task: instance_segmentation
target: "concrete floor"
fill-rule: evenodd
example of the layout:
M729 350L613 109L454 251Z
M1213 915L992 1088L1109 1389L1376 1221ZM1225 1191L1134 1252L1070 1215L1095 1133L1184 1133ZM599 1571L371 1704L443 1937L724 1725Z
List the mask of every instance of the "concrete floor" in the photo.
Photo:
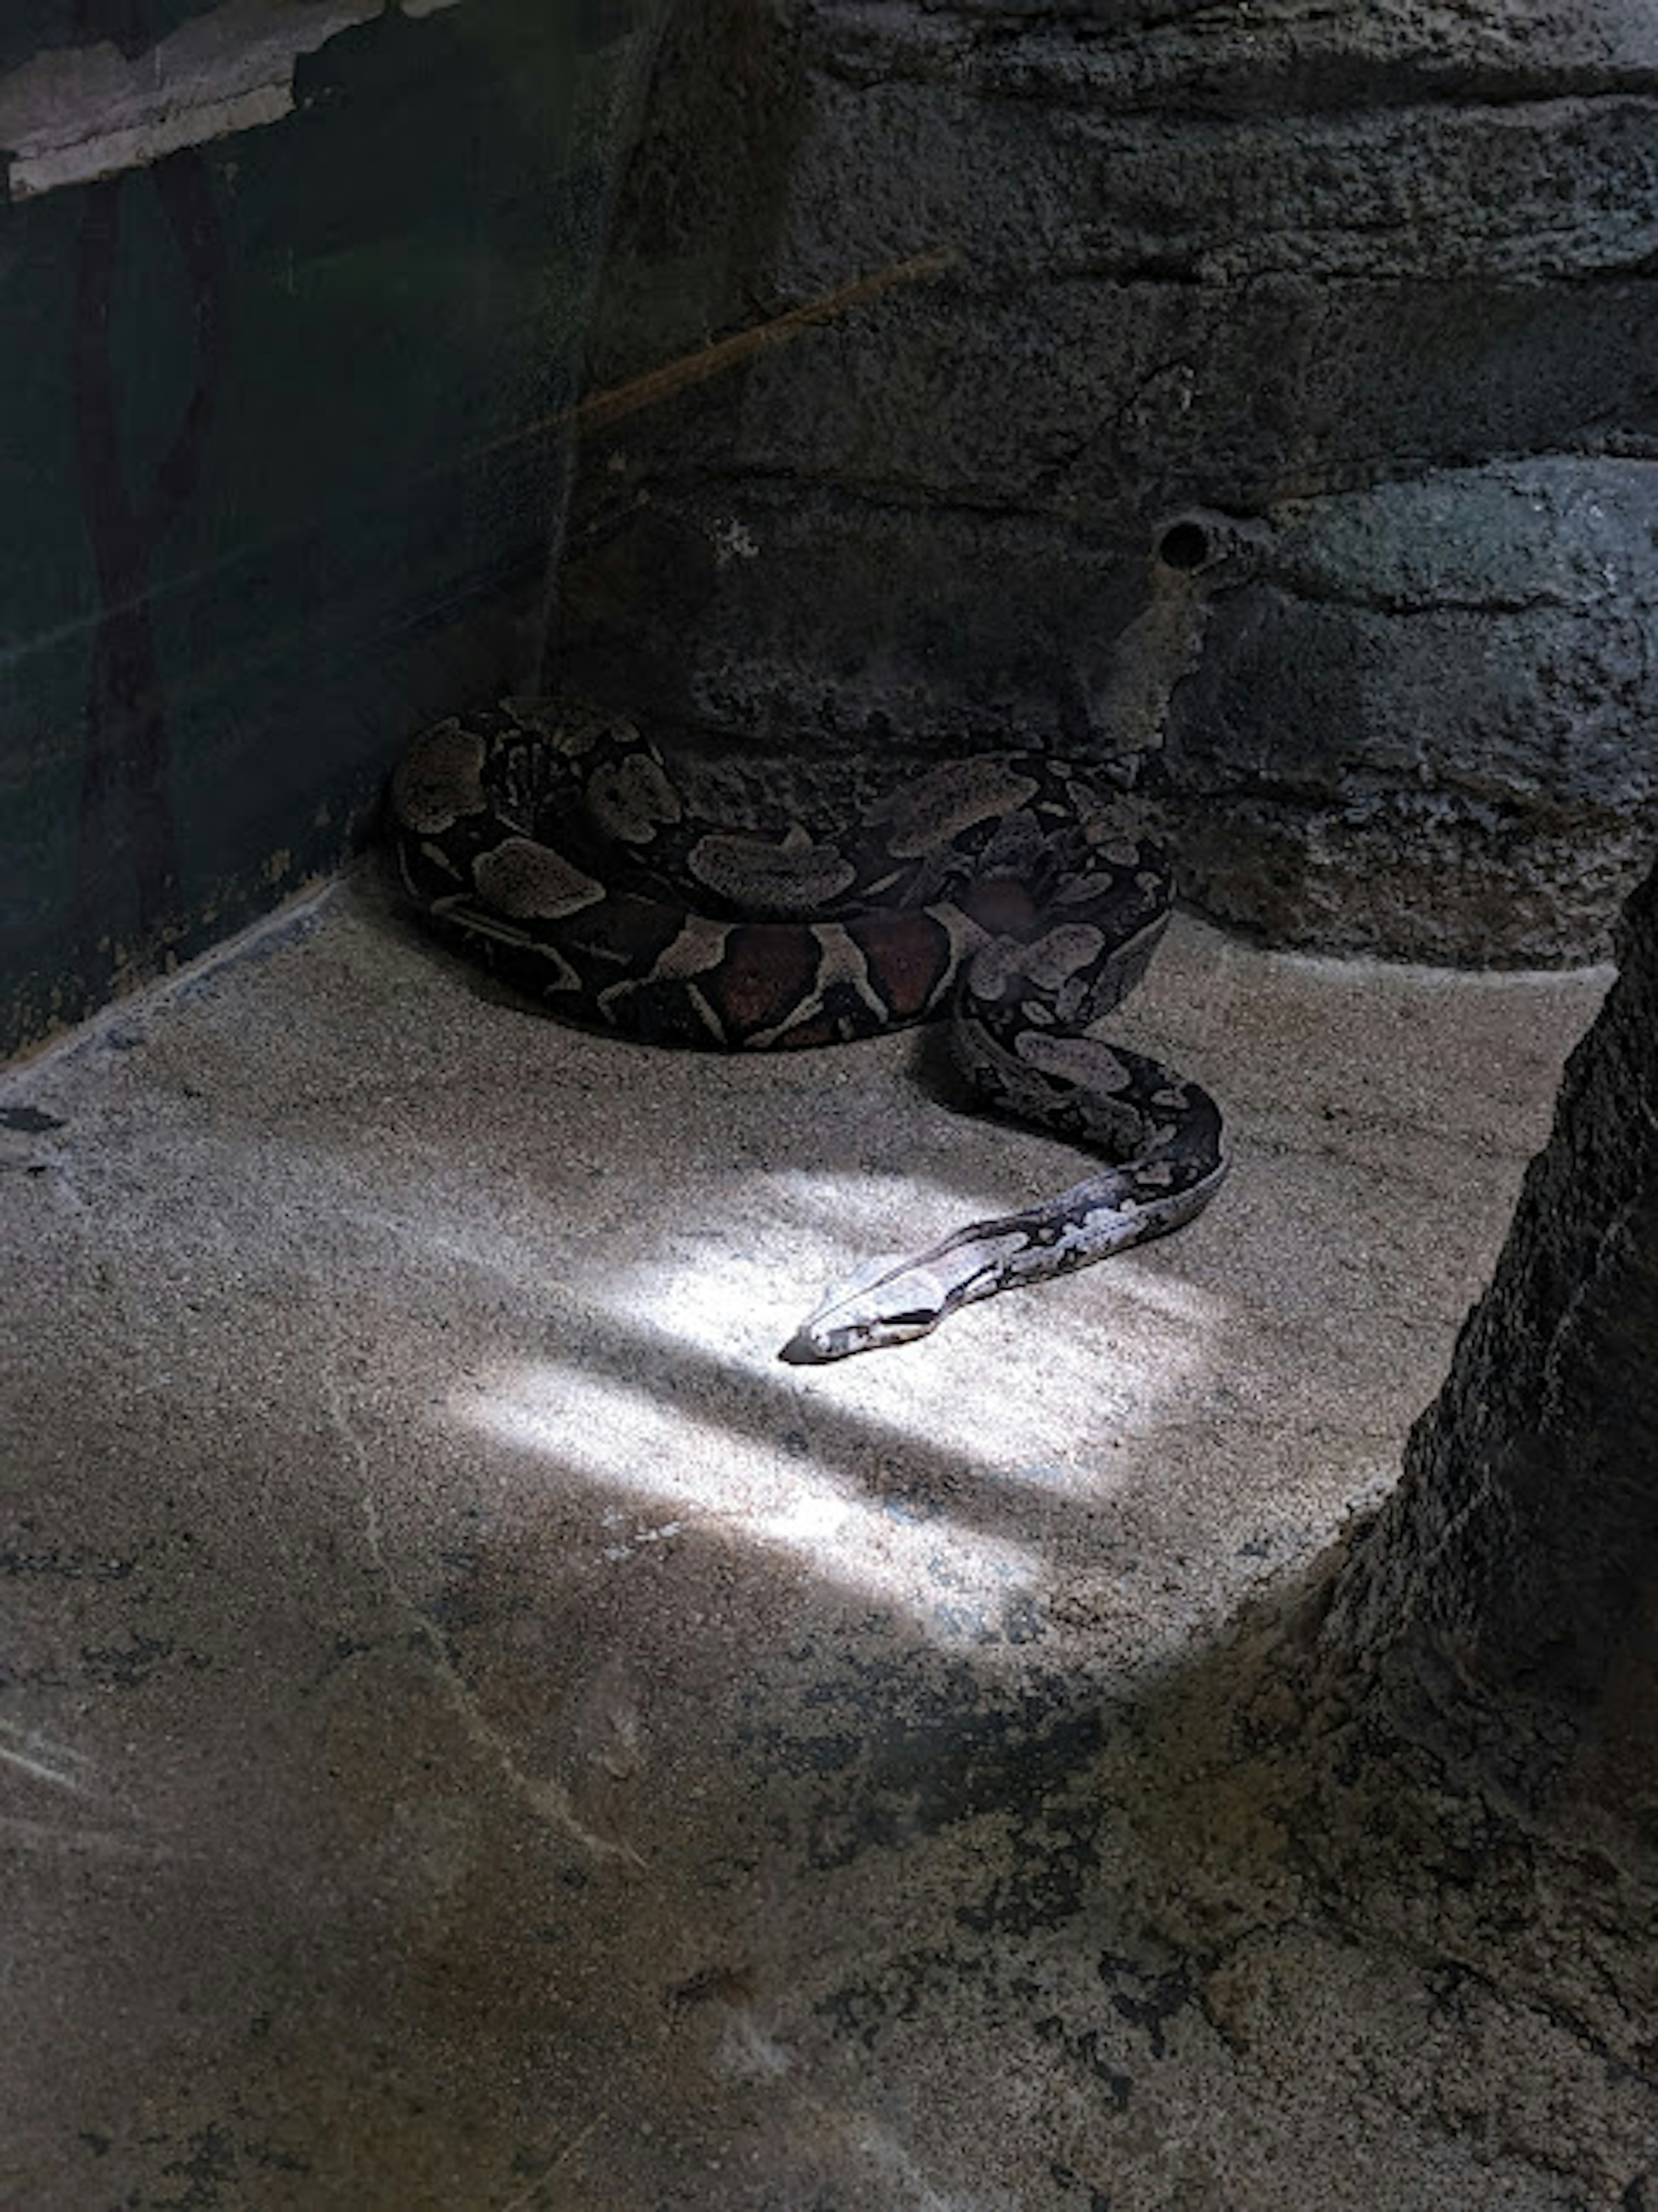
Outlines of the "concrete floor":
M8 1921L0 2203L23 2208L758 2209L1524 2208L1595 2204L1644 2116L1544 2016L1449 2002L1430 1965L1377 1960L1295 1912L1206 1958L1159 1934L1166 1855L1125 1781L1146 1718L1246 1600L1308 1563L1386 1483L1492 1258L1566 1054L1606 978L1466 978L1265 956L1182 922L1122 1027L1203 1077L1230 1109L1237 1166L1223 1196L1189 1231L1066 1281L977 1306L924 1344L814 1370L774 1356L827 1278L1078 1172L1065 1147L950 1111L924 1040L758 1062L681 1057L578 1035L510 1004L406 928L366 879L341 885L167 989L132 1001L0 1088L0 1208L8 1307L0 1783Z

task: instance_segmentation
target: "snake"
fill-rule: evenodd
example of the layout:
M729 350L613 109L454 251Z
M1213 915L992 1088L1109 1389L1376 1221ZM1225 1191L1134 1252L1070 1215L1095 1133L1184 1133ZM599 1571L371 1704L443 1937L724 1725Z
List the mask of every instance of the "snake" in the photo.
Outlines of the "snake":
M1068 1139L1102 1157L1097 1170L1051 1198L960 1227L923 1251L878 1255L829 1291L780 1349L787 1363L813 1365L920 1339L971 1302L1064 1274L1187 1223L1209 1202L1228 1170L1223 1115L1207 1091L1102 1034L1103 1024L1141 978L1170 917L1174 892L1169 854L1096 774L1034 747L985 752L922 768L835 835L730 823L689 804L658 746L627 716L577 701L510 697L424 729L398 762L388 792L388 833L402 886L420 917L449 943L556 1014L648 1043L744 1052L831 1046L946 1015L953 1056L979 1104Z

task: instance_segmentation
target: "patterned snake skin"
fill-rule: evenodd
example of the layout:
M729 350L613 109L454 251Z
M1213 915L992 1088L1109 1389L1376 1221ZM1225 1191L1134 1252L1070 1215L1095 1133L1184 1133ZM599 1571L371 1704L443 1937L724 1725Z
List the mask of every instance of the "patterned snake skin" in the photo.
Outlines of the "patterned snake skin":
M817 842L796 828L778 837L723 827L687 808L657 750L626 720L556 701L514 700L424 732L395 771L389 808L392 843L406 890L439 931L555 1011L649 1042L732 1049L804 1048L872 1035L949 1010L956 1058L987 1105L1095 1147L1114 1164L1050 1200L960 1229L924 1253L874 1260L806 1317L780 1356L812 1364L921 1337L966 1303L1074 1269L1190 1220L1226 1173L1221 1115L1209 1094L1152 1060L1105 1042L1097 1027L1141 977L1169 918L1172 882L1162 849L1134 835L1080 771L1030 750L974 757L930 770L870 811L850 836Z

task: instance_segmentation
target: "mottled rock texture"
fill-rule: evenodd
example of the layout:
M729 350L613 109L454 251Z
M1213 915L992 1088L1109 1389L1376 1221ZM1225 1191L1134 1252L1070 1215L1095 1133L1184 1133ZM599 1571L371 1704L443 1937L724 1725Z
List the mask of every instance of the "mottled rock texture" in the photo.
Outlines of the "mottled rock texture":
M950 246L955 262L590 441L572 515L553 669L720 749L814 768L1015 737L1064 744L1163 789L1186 833L1189 888L1218 914L1290 942L1470 961L1548 961L1596 953L1657 830L1652 675L1658 470L1658 14L1642 0L1385 0L1385 4L919 5L919 0L689 0L676 12L617 228L591 371L604 386L910 256Z
M1492 1285L1464 1327L1446 1385L1411 1435L1403 1482L1354 1552L1338 1583L1322 1640L1339 1668L1357 1663L1403 1730L1526 1802L1611 1817L1624 1856L1637 1850L1649 1877L1658 1873L1658 868L1625 914L1619 981L1570 1063L1550 1141L1533 1164Z
M1435 474L1278 508L1272 544L1254 579L1216 602L1201 663L1175 698L1165 756L1171 785L1181 793L1187 878L1214 913L1284 941L1473 964L1489 957L1540 963L1603 946L1607 919L1658 843L1658 465L1552 456Z

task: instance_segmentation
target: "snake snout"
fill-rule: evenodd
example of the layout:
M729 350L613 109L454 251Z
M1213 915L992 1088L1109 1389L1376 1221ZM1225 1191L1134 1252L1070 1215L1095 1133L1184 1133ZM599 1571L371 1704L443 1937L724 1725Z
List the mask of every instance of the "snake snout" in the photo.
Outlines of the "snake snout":
M926 1280L918 1280L913 1263L891 1255L870 1261L808 1316L778 1355L790 1364L823 1364L862 1352L911 1341L932 1332L944 1315L944 1303Z
M805 1322L777 1354L780 1359L793 1365L824 1364L859 1352L910 1341L929 1334L940 1316L935 1312L876 1316L826 1325Z

